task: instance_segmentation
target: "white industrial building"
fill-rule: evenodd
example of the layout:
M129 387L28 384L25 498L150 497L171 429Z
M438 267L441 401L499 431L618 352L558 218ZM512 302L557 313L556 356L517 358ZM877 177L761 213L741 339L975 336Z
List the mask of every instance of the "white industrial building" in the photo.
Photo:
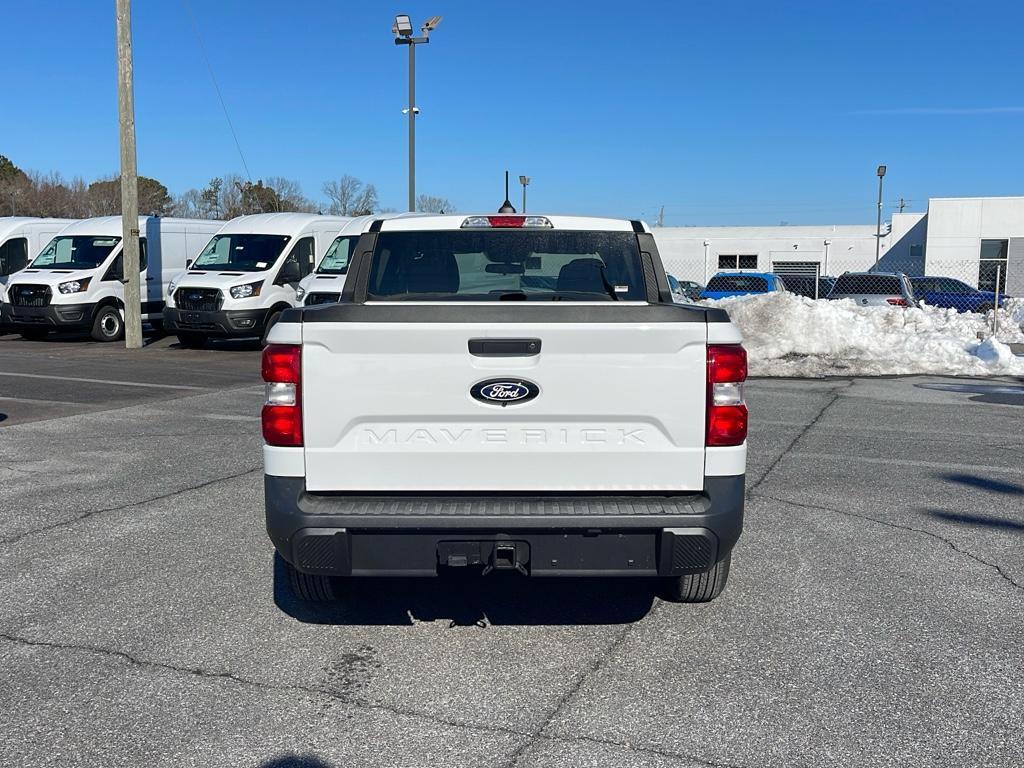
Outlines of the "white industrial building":
M882 230L879 268L908 273L952 276L983 288L993 288L998 274L1001 289L1013 295L1024 295L1024 197L977 197L969 198L930 198L927 213L895 213ZM665 227L653 229L660 253L669 271L681 279L703 282L719 270L743 270L799 274L837 275L847 271L869 270L875 263L876 225L836 225L828 226L728 227Z

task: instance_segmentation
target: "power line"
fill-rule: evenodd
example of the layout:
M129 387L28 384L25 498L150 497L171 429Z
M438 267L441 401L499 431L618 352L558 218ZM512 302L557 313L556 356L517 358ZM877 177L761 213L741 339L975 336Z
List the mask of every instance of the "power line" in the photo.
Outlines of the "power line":
M217 80L212 67L195 17L189 4L188 0L181 1L191 21L192 27L205 63L232 136L248 181L251 185L251 175L230 117Z

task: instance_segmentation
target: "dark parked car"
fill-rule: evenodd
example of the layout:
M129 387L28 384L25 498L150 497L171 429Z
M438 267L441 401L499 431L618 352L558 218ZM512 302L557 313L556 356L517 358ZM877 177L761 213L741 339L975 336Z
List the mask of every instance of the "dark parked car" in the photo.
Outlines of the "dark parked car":
M952 308L962 312L977 312L984 313L994 308L996 300L995 292L977 289L959 280L945 277L922 276L910 278L916 296L926 304L943 308ZM998 305L1002 308L1005 296L1000 295Z
M667 278L675 301L683 303L686 303L698 300L703 289L702 285L693 281L678 280L673 274L667 274Z
M811 298L826 298L836 283L836 278L830 277L817 277L817 286L815 284L816 278L812 276L787 275L784 277L787 290L793 293ZM817 287L817 293L814 292Z

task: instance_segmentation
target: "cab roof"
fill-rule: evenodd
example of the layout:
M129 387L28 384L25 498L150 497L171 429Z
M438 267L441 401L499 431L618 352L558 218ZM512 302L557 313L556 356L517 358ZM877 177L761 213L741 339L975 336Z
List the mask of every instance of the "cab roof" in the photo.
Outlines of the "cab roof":
M529 217L543 217L551 223L551 230L606 231L615 231L632 232L636 231L651 232L645 223L627 219L535 213L531 212L527 214L439 214L387 219L382 222L380 231L458 230L463 228L463 223L469 218L492 217L510 218ZM487 228L475 228L474 231L485 231Z
M29 230L33 227L49 226L51 230L55 227L61 229L76 220L69 219L38 217L0 217L0 242L17 232Z
M122 219L120 215L81 219L70 223L61 231L61 235L75 235L122 236ZM220 225L218 221L169 217L159 217L144 215L139 215L139 231L145 233L148 229L147 225L149 221L158 221L162 230L167 231L172 229L176 226L183 226L192 224L211 225Z

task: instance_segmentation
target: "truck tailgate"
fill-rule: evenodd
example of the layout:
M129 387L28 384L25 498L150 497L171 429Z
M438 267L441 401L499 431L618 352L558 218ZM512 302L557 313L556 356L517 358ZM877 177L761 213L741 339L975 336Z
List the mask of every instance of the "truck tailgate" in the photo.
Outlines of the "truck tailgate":
M303 324L303 399L306 483L309 491L385 492L581 492L693 491L703 487L707 327L703 322L595 323L316 322L309 318ZM501 404L482 402L471 395L473 387L489 380L533 383L540 393L529 401ZM482 356L470 353L470 339L538 339L541 351L528 356Z

